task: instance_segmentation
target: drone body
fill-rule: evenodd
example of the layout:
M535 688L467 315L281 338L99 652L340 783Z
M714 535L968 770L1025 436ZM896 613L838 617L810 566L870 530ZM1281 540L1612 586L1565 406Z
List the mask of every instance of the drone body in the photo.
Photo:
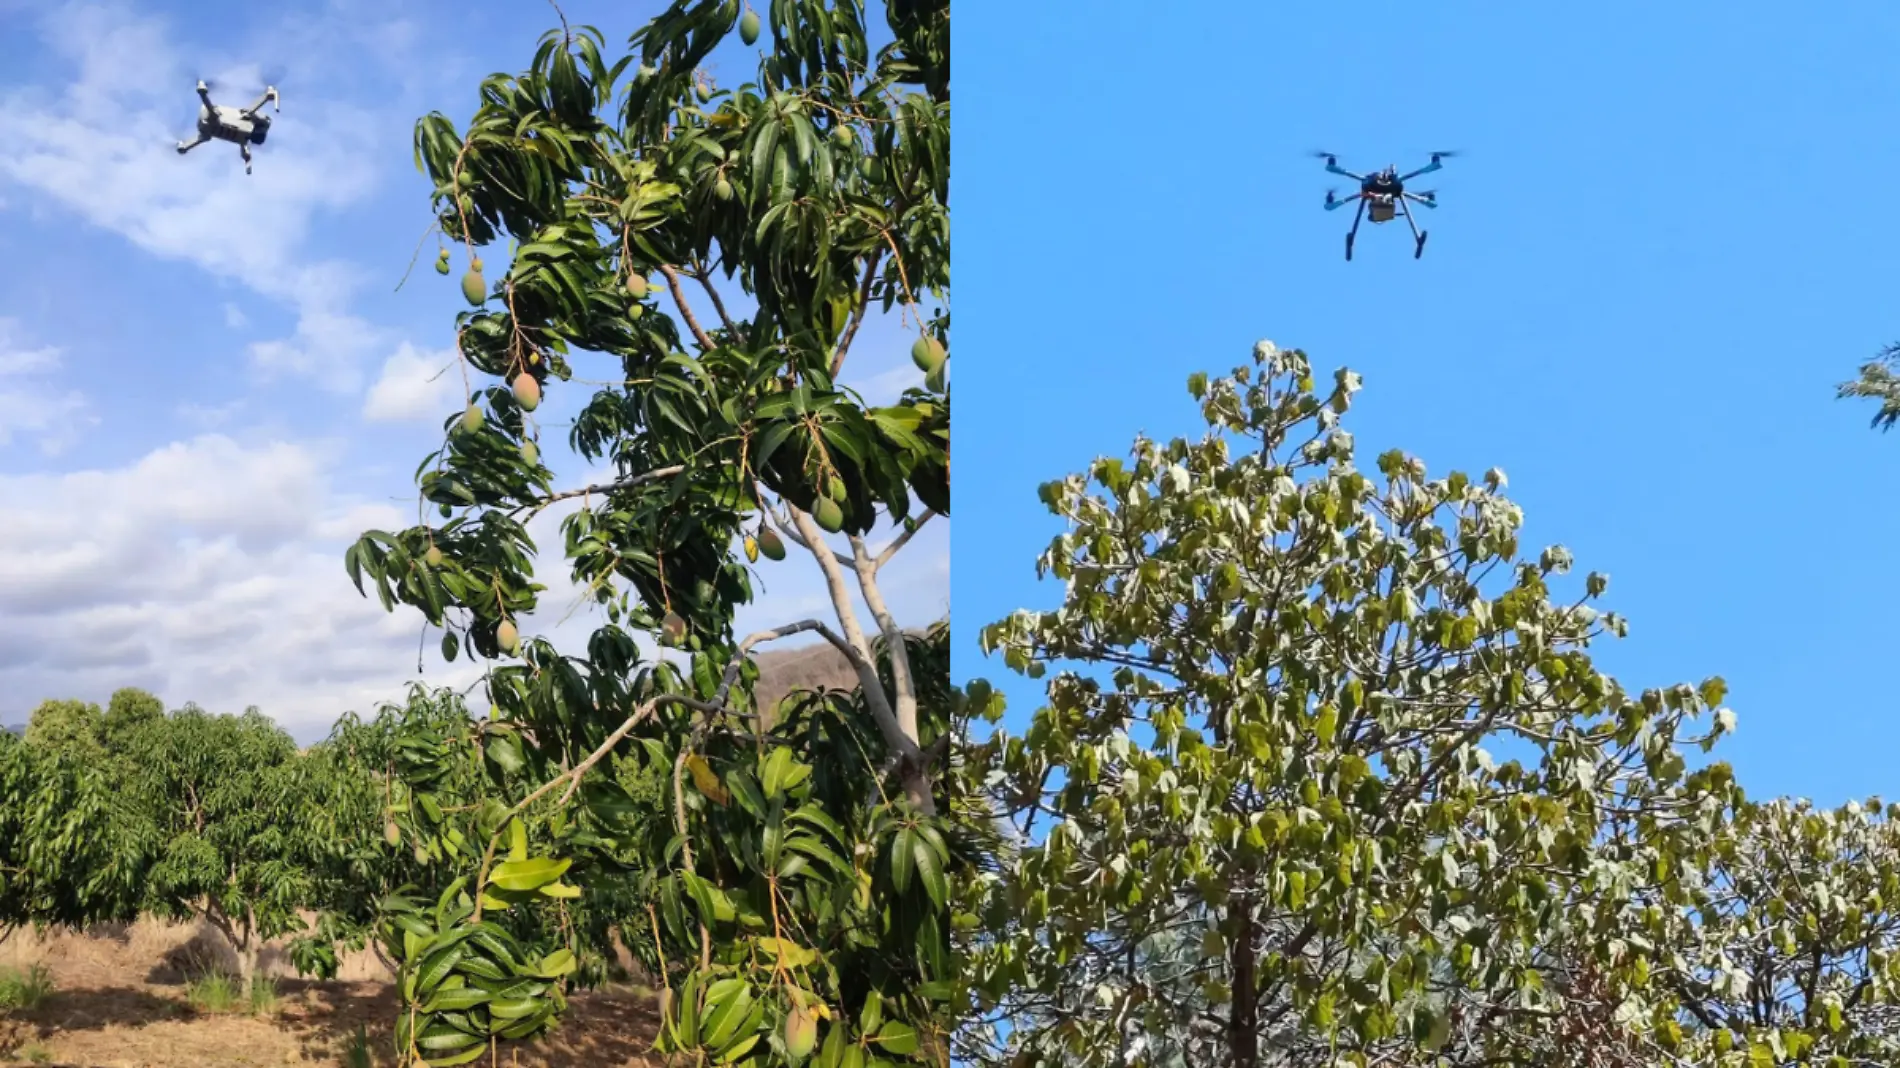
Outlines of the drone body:
M248 108L215 105L210 98L208 85L202 80L195 86L201 102L196 123L196 138L189 142L178 142L176 149L180 156L213 139L238 144L245 166L245 173L251 173L252 145L263 145L269 132L272 118L260 111L269 102L275 111L280 109L278 91L274 86L266 88L263 94Z
M1405 217L1415 237L1415 259L1421 257L1428 233L1420 230L1407 204L1416 203L1428 208L1437 208L1435 193L1429 191L1417 193L1407 192L1405 182L1442 168L1442 160L1455 154L1450 152L1434 152L1426 166L1402 175L1394 165L1380 171L1362 175L1339 168L1335 154L1321 152L1314 154L1325 161L1327 172L1350 178L1361 183L1359 192L1342 199L1336 198L1332 191L1328 191L1324 206L1329 212L1352 202L1358 202L1353 225L1346 238L1346 260L1351 261L1357 231L1362 219L1367 218L1376 225L1390 221L1397 214Z

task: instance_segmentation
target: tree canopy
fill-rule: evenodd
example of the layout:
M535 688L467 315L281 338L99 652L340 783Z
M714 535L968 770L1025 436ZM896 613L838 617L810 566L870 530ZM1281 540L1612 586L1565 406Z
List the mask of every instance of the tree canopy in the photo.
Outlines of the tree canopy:
M1501 472L1430 476L1422 460L1392 450L1362 472L1344 421L1360 379L1343 369L1320 391L1306 355L1264 343L1230 376L1189 381L1209 431L1198 440L1136 441L1129 455L1043 486L1042 500L1065 525L1038 564L1063 586L1059 608L1015 613L983 633L1011 670L1046 681L1046 701L1020 734L999 731L972 751L1015 844L973 905L981 914L964 942L978 1013L958 1038L972 1062L1064 1065L1683 1064L1889 1063L1885 831L1861 808L1834 814L1747 802L1725 763L1689 763L1735 725L1719 678L1632 693L1592 664L1590 645L1627 627L1597 605L1608 582L1595 572L1576 583L1566 549L1524 550Z

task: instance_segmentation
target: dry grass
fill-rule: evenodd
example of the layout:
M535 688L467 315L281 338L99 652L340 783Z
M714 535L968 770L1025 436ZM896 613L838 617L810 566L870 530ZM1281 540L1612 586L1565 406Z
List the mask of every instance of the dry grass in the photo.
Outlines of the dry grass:
M130 927L102 927L83 934L18 932L0 948L0 969L24 975L36 963L51 977L51 987L33 1007L0 1012L0 1065L43 1065L73 1068L257 1068L268 1065L320 1065L356 1068L391 1066L390 1029L397 1013L394 991L374 955L359 954L342 961L344 978L332 983L294 979L278 946L268 947L260 961L264 990L275 989L275 1004L256 1003L233 987L231 999L206 998L206 976L236 963L220 936L196 926L143 921ZM638 987L618 987L575 995L572 1012L555 1034L501 1056L497 1064L530 1068L582 1065L610 1068L658 1067L659 1060L648 1055L656 1021L651 993ZM361 1059L358 1035L366 1041L369 1060Z

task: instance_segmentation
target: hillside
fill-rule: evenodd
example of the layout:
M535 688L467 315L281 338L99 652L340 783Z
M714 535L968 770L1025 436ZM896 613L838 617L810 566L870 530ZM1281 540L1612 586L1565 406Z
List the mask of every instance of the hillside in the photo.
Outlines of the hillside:
M754 657L760 673L754 690L761 708L772 708L789 693L799 689L822 688L856 689L856 674L844 656L828 643L820 641L806 645L763 652Z

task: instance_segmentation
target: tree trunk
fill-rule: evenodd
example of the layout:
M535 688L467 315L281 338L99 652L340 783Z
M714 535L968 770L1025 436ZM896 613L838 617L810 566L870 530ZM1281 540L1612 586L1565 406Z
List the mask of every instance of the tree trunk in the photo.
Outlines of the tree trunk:
M1228 1025L1228 1064L1233 1068L1259 1068L1259 1011L1256 972L1258 948L1258 932L1252 913L1255 893L1247 891L1234 895L1229 904L1231 1003Z
M233 941L237 956L241 992L248 997L255 975L258 956L254 911L247 904L244 917L238 929L238 938Z

